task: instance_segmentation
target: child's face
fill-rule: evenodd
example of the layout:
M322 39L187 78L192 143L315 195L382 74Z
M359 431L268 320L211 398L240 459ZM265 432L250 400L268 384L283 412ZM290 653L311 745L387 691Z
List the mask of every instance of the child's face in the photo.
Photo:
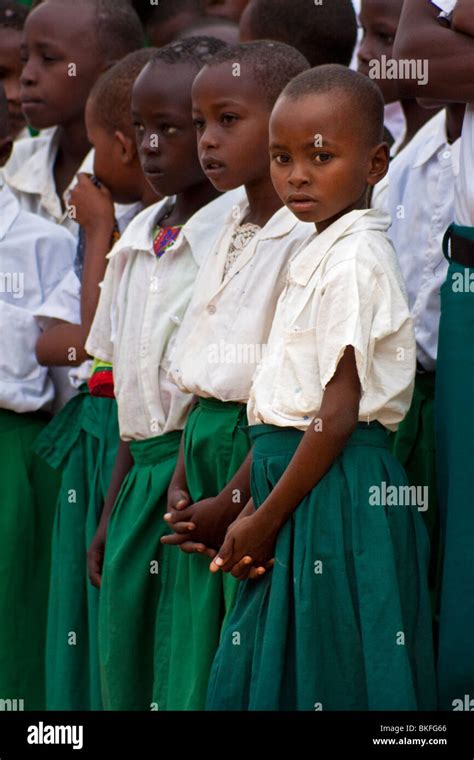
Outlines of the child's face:
M370 70L370 62L376 60L380 61L383 54L388 59L392 58L393 46L404 0L362 0L359 19L363 30L363 37L357 52L358 58L358 71L368 77ZM399 99L398 87L396 80L384 78L375 79L382 92L386 103L390 103Z
M191 89L196 70L186 64L167 64L156 62L146 66L135 82L132 98L132 116L140 160L146 179L154 190L161 196L176 195L204 182L205 178L199 163L196 146L196 138L191 111Z
M89 99L86 106L85 117L88 139L94 149L94 174L109 190L115 203L121 203L126 204L136 202L138 199L130 182L129 162L123 161L123 144L116 135L108 131L100 122L96 116L94 100Z
M268 126L271 109L251 71L241 65L240 76L233 76L234 64L227 62L215 66L205 67L196 78L193 88L193 118L197 129L199 158L204 171L218 191L227 191L243 185L249 186L269 175L268 140Z
M14 138L21 132L25 125L25 118L21 110L20 89L20 77L22 67L20 53L20 48L22 37L22 32L12 29L2 28L0 30L0 84L3 85L8 103L8 107L11 133Z
M104 63L95 45L94 29L95 21L92 9L84 5L62 7L58 2L48 2L37 7L27 19L22 47L22 58L24 66L21 78L21 98L23 110L30 125L39 129L82 121L88 93L104 67Z
M363 115L339 93L303 96L296 101L282 97L275 106L270 122L270 147L272 180L278 194L287 207L302 221L315 223L319 232L350 210L366 207L367 186L375 184L384 176L388 167L388 150L385 144L370 149L361 133L363 129Z

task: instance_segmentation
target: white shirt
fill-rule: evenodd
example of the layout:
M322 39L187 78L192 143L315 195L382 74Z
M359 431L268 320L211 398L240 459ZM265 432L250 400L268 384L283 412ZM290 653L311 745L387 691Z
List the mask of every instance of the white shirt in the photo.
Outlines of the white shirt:
M362 392L358 420L366 422L377 420L391 430L395 430L410 406L415 376L415 340L402 280L395 253L386 232L390 223L389 217L379 210L354 210L343 216L314 238L290 263L287 285L280 298L270 336L268 353L256 372L248 406L249 424L264 423L306 430L318 413L322 403L324 391L334 374L346 346L353 345Z
M233 211L226 220L222 234L200 270L193 297L178 335L171 359L170 377L182 390L204 397L247 403L255 368L265 352L276 303L285 283L287 267L290 257L314 232L314 226L300 222L286 207L279 209L243 250L223 281L223 273L229 247L235 229L248 212L248 203L246 198L240 203L240 213Z
M446 125L446 111L439 112L421 128L408 145L391 163L388 176L388 190L385 200L385 209L393 219L389 234L394 245L407 288L410 311L414 321L418 359L425 370L434 371L436 367L437 348L440 313L440 288L446 278L448 264L442 252L442 242L445 231L454 218L454 191L456 178L459 172L459 140L450 145L447 138Z
M60 199L56 191L54 176L54 166L59 140L59 133L56 128L47 134L36 137L15 142L12 154L4 170L4 177L19 201L23 209L39 215L66 228L74 235L78 235L78 224L69 216L67 211L62 210ZM92 149L85 158L77 172L93 173L94 154ZM67 210L68 196L76 182L75 176L62 196Z
M461 140L460 170L457 179L455 192L454 219L458 225L465 226L474 227L474 104L468 104L466 110L463 125Z
M59 320L73 324L81 324L81 284L73 268L65 276L42 306L35 314L42 328L47 330L50 325L50 320ZM79 366L66 370L69 384L76 390L89 379L92 366L92 360L87 360ZM121 235L130 222L143 208L142 203L136 203L129 206L116 206L124 211L121 216L117 216L117 222Z
M35 349L41 330L34 317L36 312L72 266L76 250L76 240L67 231L37 216L21 210L19 203L6 184L0 178L0 407L21 413L50 408L55 395L54 385L47 368L40 366L36 360Z
M134 219L109 255L109 262L96 315L86 345L88 353L113 364L115 389L118 404L120 433L123 440L143 440L175 430L183 429L192 398L191 394L184 394L165 377L168 369L167 353L169 345L183 317L191 296L198 269L220 229L220 220L242 196L242 189L220 197L200 210L184 225L177 240L159 259L153 252L153 239L157 218L170 201L166 199L145 210Z

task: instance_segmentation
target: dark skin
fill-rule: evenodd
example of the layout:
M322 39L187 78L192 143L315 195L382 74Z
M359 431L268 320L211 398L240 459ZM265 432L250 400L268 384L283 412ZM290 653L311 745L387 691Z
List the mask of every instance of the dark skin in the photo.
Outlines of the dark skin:
M349 96L336 91L330 95L308 95L296 101L281 97L275 106L270 123L270 147L272 180L280 197L300 220L314 223L319 233L350 210L367 207L368 189L382 179L388 168L388 146L384 143L371 144L364 129L364 116ZM210 567L212 572L223 570L242 580L249 577L253 566L267 567L273 556L279 531L301 502L323 477L344 448L358 421L361 392L353 346L347 346L333 377L326 387L319 412L305 433L289 466L270 494L258 510L236 522L228 530L223 544ZM323 147L314 147L314 135L323 135ZM338 118L342 107L346 113L346 119Z
M212 66L206 66L196 78L193 88L193 116L198 136L198 149L203 169L217 189L223 191L245 186L250 209L246 220L262 227L282 205L271 181L268 151L268 124L272 105L266 101L251 72L242 67L240 77L232 76L232 62ZM211 557L223 539L226 529L238 516L250 497L249 478L251 462L250 457L221 494L192 505L187 486L183 454L181 449L177 467L168 492L168 511L164 518L176 533L162 538L164 545L179 545L183 551L208 553ZM240 495L239 501L234 497L237 490Z
M179 38L184 30L197 21L201 17L198 13L191 10L183 10L167 20L157 22L153 20L153 16L147 25L146 30L150 45L157 48L161 47Z
M359 20L363 30L363 37L358 50L358 71L368 76L371 61L380 59L383 54L388 59L394 58L393 46L403 5L403 0L362 0ZM400 150L409 142L416 133L434 114L419 106L414 98L402 98L400 102L405 116L407 130L404 142L399 149ZM386 105L400 99L400 90L398 80L382 78L376 81L383 94Z
M41 336L37 344L36 352L39 363L48 366L77 366L88 358L85 345L97 307L100 294L99 284L105 276L106 264L115 222L114 203L130 204L140 202L146 207L155 202L158 198L143 175L134 138L131 134L120 130L111 132L102 125L96 114L95 103L89 99L86 110L86 123L89 142L95 148L94 173L101 183L100 189L92 182L90 176L85 174L78 175L78 183L71 193L69 202L75 211L75 217L84 230L86 250L81 295L81 325L59 322ZM72 355L71 348L75 350Z
M426 0L406 0L394 46L395 56L407 58L415 56L429 59L429 77L425 86L418 85L416 81L406 80L399 84L404 96L433 98L446 102L474 103L474 20L471 0L458 0L453 13L452 28L446 28L437 22L438 10Z
M90 89L98 77L112 62L107 60L99 50L93 32L95 20L92 9L84 5L63 7L57 0L49 0L32 11L26 22L21 52L23 66L20 95L23 111L29 124L37 129L59 126L59 144L54 169L56 191L62 203L62 196L90 149L84 117L85 106Z
M138 152L145 179L153 190L162 196L176 196L176 203L170 215L166 220L167 225L182 225L197 211L216 197L217 191L206 178L200 165L196 147L196 135L191 113L191 90L196 71L188 64L164 64L160 63L146 66L135 82L132 98L132 115ZM121 441L119 448L111 481L96 534L88 551L88 570L91 583L95 586L100 587L108 521L121 486L133 463L128 443Z
M249 0L206 0L206 11L207 15L224 17L236 22L239 22L243 12L248 4Z
M14 140L26 125L25 117L21 110L20 89L20 79L22 67L20 51L22 36L22 32L14 29L0 27L0 83L3 85L8 103L10 130Z

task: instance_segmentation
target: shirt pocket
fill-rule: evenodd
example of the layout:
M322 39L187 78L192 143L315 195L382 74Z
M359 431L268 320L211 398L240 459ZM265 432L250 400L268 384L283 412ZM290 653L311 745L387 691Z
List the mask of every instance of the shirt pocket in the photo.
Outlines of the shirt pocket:
M319 369L317 353L317 346L316 327L302 330L285 330L284 334L282 358L276 373L273 404L275 411L286 416L298 416L309 417L317 413L321 404L322 392L319 376Z
M31 314L26 310L5 302L0 302L0 381L13 383L33 381L39 378L44 369L38 364L35 353L36 343L39 335L39 331L35 321Z

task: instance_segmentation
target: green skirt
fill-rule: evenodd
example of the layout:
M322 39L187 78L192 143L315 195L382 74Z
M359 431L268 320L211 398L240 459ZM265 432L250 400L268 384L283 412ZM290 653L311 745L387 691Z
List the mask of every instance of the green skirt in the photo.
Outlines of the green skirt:
M45 681L44 664L52 526L60 477L32 451L32 445L47 421L47 416L42 414L22 414L0 409L0 481L1 485L0 536L0 699L23 700L23 710L45 710Z
M176 466L182 432L177 431L147 440L131 442L130 447L134 463L123 484L114 507L108 527L99 609L99 638L102 690L104 708L108 710L153 710L154 645L157 610L161 587L165 580L169 564L177 558L175 553L166 553L159 539L169 531L163 519L167 504L167 490Z
M434 709L436 703L429 595L427 584L428 543L425 526L415 506L385 506L381 484L406 486L406 475L389 450L387 432L378 424L360 424L328 472L300 504L278 535L274 569L260 580L241 582L233 613L224 631L214 663L209 686L207 710L401 710ZM252 492L257 507L261 505L282 476L302 438L302 431L263 425L250 428L253 439Z
M99 591L88 581L86 552L95 534L114 465L119 439L116 401L112 399L91 396L84 385L80 393L67 404L44 431L35 445L35 449L51 466L63 468L53 532L50 593L48 616L46 662L47 710L102 710L98 651L98 613Z
M437 454L442 544L444 552L439 631L438 664L438 684L441 709L453 710L455 700L463 700L465 693L474 696L474 471L472 453L474 434L474 404L472 400L472 390L474 386L474 349L471 341L474 330L474 292L459 292L457 282L464 279L465 274L474 279L474 271L451 261L446 281L441 288L441 314L438 350L436 394L436 414Z
M430 542L430 560L428 578L432 604L432 610L436 621L438 617L441 576L440 525L437 492L434 401L435 393L435 373L417 373L412 403L406 416L400 424L398 430L392 436L392 452L405 469L410 484L424 489L427 509L421 513L428 531Z
M176 554L176 575L167 583L160 602L157 627L154 701L160 710L204 710L209 673L218 644L224 617L233 606L237 587L234 579L221 573L214 575L209 572L209 558L194 554L188 555L173 547L167 550ZM245 405L221 402L214 399L200 399L188 418L184 433L185 461L188 488L193 502L217 495L231 479L246 457L250 448Z

